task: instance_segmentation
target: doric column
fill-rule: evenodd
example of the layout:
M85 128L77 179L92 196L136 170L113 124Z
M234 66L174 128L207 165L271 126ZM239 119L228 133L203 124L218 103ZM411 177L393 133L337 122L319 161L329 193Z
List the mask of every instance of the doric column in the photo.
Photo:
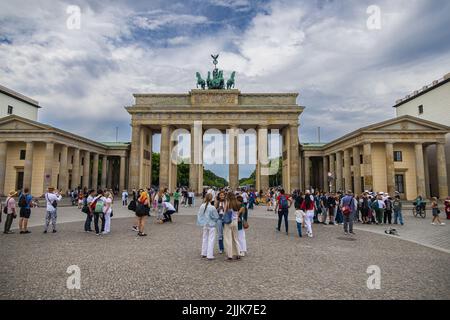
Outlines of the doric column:
M72 174L72 182L71 189L75 189L79 187L77 186L80 186L80 149L76 148L75 147L73 155Z
M295 189L300 189L299 176L299 147L298 124L290 124L289 126L290 142L289 146L290 150L289 156L290 178L290 190L286 192L292 193Z
M125 186L125 160L126 162L125 156L121 156L120 158L120 162L119 179L119 191L121 192L124 190Z
M269 170L268 147L268 130L267 126L259 126L257 136L257 155L256 176L258 193L260 189L261 190L266 191L269 187Z
M424 166L425 174L425 178L426 198L430 198L431 194L430 189L430 177L429 166L428 157L427 148L425 145L423 148Z
M106 189L107 185L107 157L108 156L104 155L102 157L102 164L101 181L101 187L102 189Z
M230 160L229 167L229 184L231 188L235 190L239 187L239 167L238 160L239 162L238 151L238 128L234 126L229 130L229 162Z
M336 154L336 192L339 191L343 191L343 186L342 182L343 176L343 163L342 152L338 151Z
M333 179L331 182L331 187L330 192L334 192L336 191L335 187L336 183L336 179L335 162L335 156L334 154L330 154L329 157L329 169L331 174L333 178Z
M90 187L90 152L88 151L84 151L83 173L83 187L86 187L88 190Z
M322 176L323 180L323 189L325 192L330 191L329 188L328 177L329 167L328 162L328 158L329 157L325 156L323 157L322 158L323 168L323 172Z
M305 190L310 190L311 188L311 161L309 156L305 156L304 158L305 164L304 169L305 167Z
M59 171L59 188L62 192L66 193L69 187L68 184L68 146L66 145L61 145L61 153Z
M385 143L386 163L386 175L387 187L387 191L389 195L394 196L395 190L395 177L394 156L394 151L393 144L391 143ZM425 194L422 195L425 197Z
M108 171L107 188L109 188L113 189L114 185L113 176L114 162L114 158L112 157L107 161L108 163ZM137 187L136 189L138 189Z
M4 196L7 191L5 193L5 185L6 167L6 163L7 147L7 143L8 142L4 141L0 143L0 196Z
M345 149L344 152L344 187L345 191L350 190L352 189L351 176L351 166L350 149Z
M196 130L194 125L191 126L190 137L190 155L189 176L189 188L195 192L197 191L198 181L197 171L198 167L196 163L195 162L195 144L196 140L195 138Z
M31 194L32 177L33 163L33 155L34 143L32 142L27 142L26 145L26 152L24 168L24 174L23 187L29 189Z
M353 146L353 164L354 188L353 192L356 194L360 194L362 190L361 181L361 169L360 154L360 150L359 146L355 146L354 148Z
M425 172L424 168L423 151L423 147L421 143L416 143L415 145L415 149L416 171L416 175L417 191L417 195L422 195L420 196L425 197L426 192L425 185Z
M130 189L138 189L142 186L139 185L140 181L140 165L142 161L142 156L143 156L140 152L141 148L140 144L141 144L141 125L132 125L132 137L131 144L129 169L130 173ZM112 185L111 179L108 183Z
M373 191L373 183L372 168L371 147L371 143L367 143L363 145L363 153L364 173L364 190Z
M99 155L98 153L94 153L93 158L93 162L92 167L93 165L92 172L92 187L96 189L98 188L98 177L99 159Z
M445 199L449 194L448 186L447 181L447 174L445 148L445 144L443 143L437 143L436 147L437 161L437 168L438 182L439 198L441 199Z
M170 154L170 127L167 125L162 125L161 130L161 139L160 162L159 186L159 188L167 188L169 185L169 176Z

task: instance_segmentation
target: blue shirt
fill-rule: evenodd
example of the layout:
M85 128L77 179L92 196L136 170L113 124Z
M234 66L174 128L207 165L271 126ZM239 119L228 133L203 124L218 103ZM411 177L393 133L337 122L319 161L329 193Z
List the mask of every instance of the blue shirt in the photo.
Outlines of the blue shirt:
M23 196L25 196L26 204L27 205L23 208L30 209L30 207L32 200L32 195L28 194L26 195L20 194L19 199L19 204L20 202L20 198Z

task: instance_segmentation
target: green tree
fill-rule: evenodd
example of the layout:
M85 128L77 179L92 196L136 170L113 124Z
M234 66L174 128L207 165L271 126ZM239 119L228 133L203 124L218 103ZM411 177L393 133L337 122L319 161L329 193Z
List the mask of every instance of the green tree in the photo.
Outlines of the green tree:
M160 154L158 153L154 153L153 151L152 156L152 185L159 185L159 180L160 162Z

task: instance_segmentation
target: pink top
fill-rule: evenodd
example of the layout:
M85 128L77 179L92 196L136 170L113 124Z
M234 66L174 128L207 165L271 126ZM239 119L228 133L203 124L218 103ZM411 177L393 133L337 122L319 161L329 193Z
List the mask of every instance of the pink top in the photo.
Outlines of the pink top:
M7 204L7 208L8 208L7 212L8 214L12 214L14 212L16 204L15 199L12 197L8 197L5 203Z

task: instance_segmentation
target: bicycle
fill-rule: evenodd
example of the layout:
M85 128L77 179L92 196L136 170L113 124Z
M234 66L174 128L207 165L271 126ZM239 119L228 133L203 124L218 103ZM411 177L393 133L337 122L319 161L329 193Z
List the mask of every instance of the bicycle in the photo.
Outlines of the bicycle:
M418 206L415 204L414 203L413 210L413 216L417 218L419 216L424 219L426 218L426 212L425 205L422 205Z

